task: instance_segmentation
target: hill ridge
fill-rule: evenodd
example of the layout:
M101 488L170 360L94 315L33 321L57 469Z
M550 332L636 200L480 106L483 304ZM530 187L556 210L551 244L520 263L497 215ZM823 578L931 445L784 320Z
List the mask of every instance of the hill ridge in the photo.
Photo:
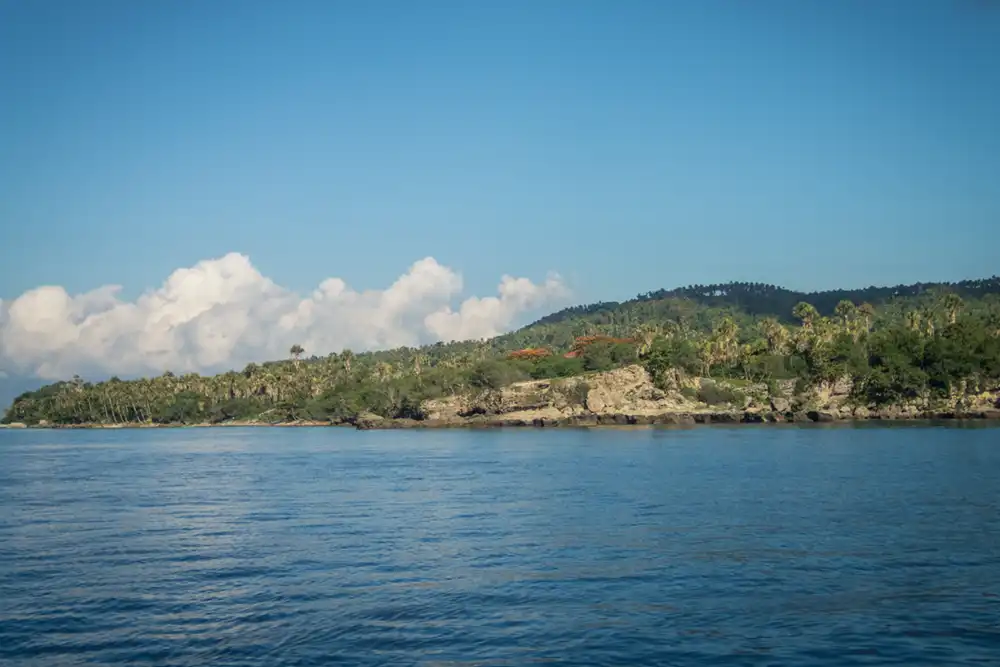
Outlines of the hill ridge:
M988 294L1000 294L1000 276L994 275L987 278L971 279L954 282L921 282L888 286L871 285L863 288L822 290L803 292L768 283L740 281L702 285L698 284L640 293L634 298L623 301L602 301L568 307L542 317L526 326L557 323L569 317L610 310L631 304L675 298L689 299L701 305L716 307L726 304L742 308L750 315L772 315L791 322L791 311L795 304L802 301L812 303L822 315L830 316L839 301L867 302L877 306L897 297L915 297L937 290L953 292L964 298L980 298ZM753 303L766 304L753 307Z

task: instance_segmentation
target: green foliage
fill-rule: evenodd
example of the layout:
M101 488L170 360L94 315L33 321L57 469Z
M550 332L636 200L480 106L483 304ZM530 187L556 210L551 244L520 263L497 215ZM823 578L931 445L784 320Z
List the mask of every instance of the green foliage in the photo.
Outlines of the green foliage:
M267 409L261 402L252 398L234 398L214 405L208 411L208 420L212 423L219 423L236 420L250 420L255 419Z
M581 355L583 370L589 372L606 371L635 361L635 346L630 344L603 341L591 344L585 347Z
M940 334L928 340L923 352L923 367L927 372L931 389L938 395L948 395L960 382L971 381L977 386L985 380L1000 376L1000 338L991 334L986 322L978 322L972 318L963 317L943 329Z
M519 364L500 360L492 360L479 363L471 369L469 376L469 382L472 387L479 389L498 389L517 381L527 379L527 375Z
M560 355L558 356L549 356L530 363L528 371L531 378L536 379L561 378L576 376L584 372L583 360L579 357L571 358L566 358Z
M864 374L868 365L868 361L864 345L855 340L851 335L842 332L837 334L833 340L816 344L806 350L800 358L804 364L805 376L814 384L824 382L831 383L845 377L852 377Z
M699 400L698 393L698 389L689 386L685 386L679 390L680 394L689 400L694 401Z
M745 401L745 395L741 392L730 387L707 381L703 381L696 394L697 400L712 406L727 405L741 406Z
M178 423L198 423L204 421L208 416L204 407L203 397L194 391L183 391L174 395L156 407L151 415L154 422L163 424Z
M362 411L362 406L359 401L359 397L356 392L348 391L328 391L323 394L308 401L305 406L305 414L307 419L322 421L329 421L337 423L346 421L354 417Z
M891 365L872 369L855 385L854 396L861 399L867 404L879 407L898 404L920 397L922 390L927 379L926 374L915 368L898 365Z
M304 419L343 422L369 411L385 417L424 418L422 405L429 399L458 395L497 396L504 386L526 379L569 378L640 362L661 389L683 388L687 376L726 378L728 383L765 383L775 395L778 380L795 380L795 394L807 393L815 386L849 380L855 401L873 406L945 399L1000 387L1000 277L947 285L928 284L805 294L752 283L699 286L649 293L623 303L604 303L563 310L520 330L486 341L468 341L356 354L348 350L306 360L300 344L288 349L292 359L249 364L241 371L207 377L166 372L159 377L89 383L77 377L20 395L3 417L5 422L70 424L189 423L246 420L282 421ZM693 397L715 405L742 403L740 391L707 381ZM583 347L579 356L565 356L583 335L635 340L636 344L599 341ZM551 355L527 360L508 360L508 353L528 347L550 349ZM586 400L585 384L566 383L567 401L578 404ZM794 312L803 326L790 325Z
M746 366L747 375L751 378L765 382L784 379L793 379L801 375L805 368L805 362L801 357L772 354L765 353L753 357Z
M701 367L697 344L692 339L669 338L656 341L648 353L643 356L642 363L656 383L661 383L666 372L676 369L691 375L697 375Z
M425 419L426 415L422 407L421 401L419 397L415 395L403 395L400 399L396 407L395 418L401 418L417 420L421 420Z

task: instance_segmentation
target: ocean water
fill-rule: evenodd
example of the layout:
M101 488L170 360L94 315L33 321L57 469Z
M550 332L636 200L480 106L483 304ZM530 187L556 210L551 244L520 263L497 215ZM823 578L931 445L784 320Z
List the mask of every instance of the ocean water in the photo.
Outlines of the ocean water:
M355 431L344 429L201 429L102 431L0 431L0 662L3 666L101 664L156 665L816 665L1000 665L1000 429L866 426L599 430Z

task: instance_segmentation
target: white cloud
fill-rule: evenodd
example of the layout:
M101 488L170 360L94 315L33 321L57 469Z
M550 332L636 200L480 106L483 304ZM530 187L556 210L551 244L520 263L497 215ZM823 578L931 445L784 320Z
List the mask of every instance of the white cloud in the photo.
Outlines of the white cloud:
M494 336L513 327L528 312L563 300L569 293L555 274L539 285L524 278L502 277L497 296L468 298L454 311L451 305L463 290L461 276L429 257L416 262L386 290L354 291L338 278L327 279L305 299L261 275L246 256L233 253L174 271L159 289L145 293L133 302L121 300L118 286L107 286L72 297L60 286L46 286L30 290L12 301L0 301L0 366L48 379L66 378L75 373L130 375L144 373L210 371L240 367L248 362L284 357L292 343L302 344L309 354L325 354L348 347L356 351Z

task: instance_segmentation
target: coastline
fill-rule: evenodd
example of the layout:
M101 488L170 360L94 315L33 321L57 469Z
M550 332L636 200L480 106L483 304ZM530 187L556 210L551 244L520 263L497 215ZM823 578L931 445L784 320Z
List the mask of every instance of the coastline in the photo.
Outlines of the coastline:
M542 417L531 419L484 416L461 418L416 420L377 418L373 415L342 422L300 420L289 422L267 422L244 420L215 423L173 424L132 423L128 424L50 424L28 425L21 423L0 425L0 429L23 430L95 430L205 428L314 428L349 427L358 430L375 430L493 428L589 428L635 426L676 426L791 424L826 424L936 422L1000 422L1000 409L962 412L935 412L905 413L892 410L872 413L866 416L844 415L823 411L789 413L744 411L692 412L676 412L657 414L608 413L604 414L577 414L558 418Z

